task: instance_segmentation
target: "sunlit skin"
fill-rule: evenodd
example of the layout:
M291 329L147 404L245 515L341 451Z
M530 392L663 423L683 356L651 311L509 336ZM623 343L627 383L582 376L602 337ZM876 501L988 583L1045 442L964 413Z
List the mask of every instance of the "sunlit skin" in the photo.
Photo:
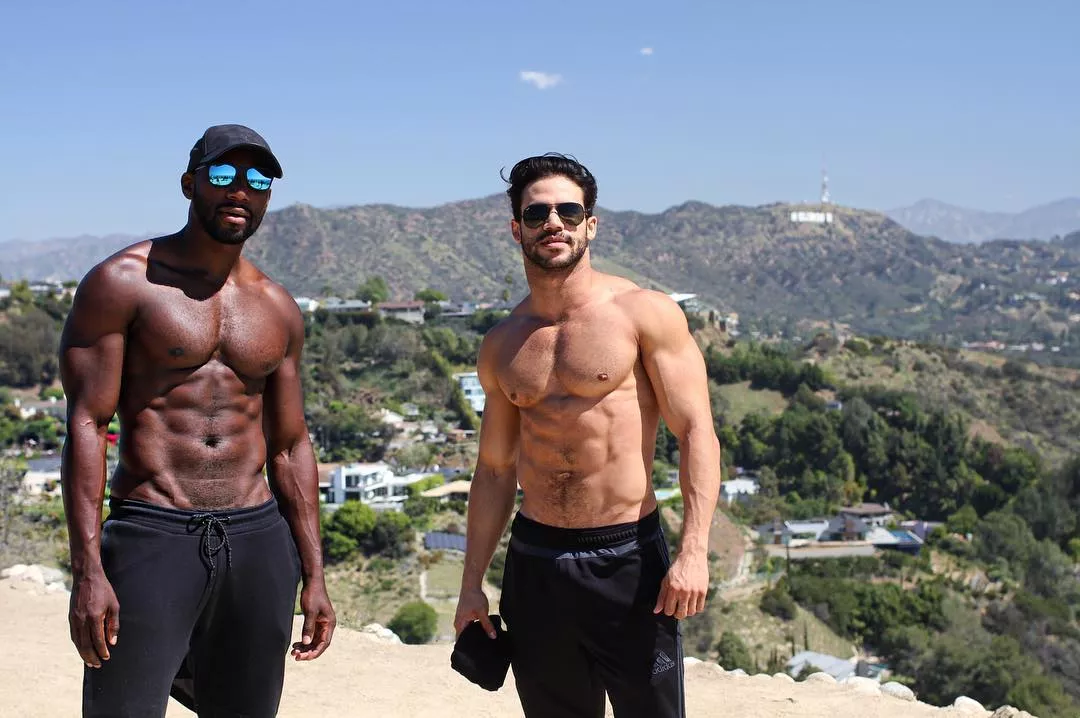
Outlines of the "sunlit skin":
M208 183L205 168L181 176L181 190L191 204L186 227L176 234L134 244L100 263L80 284L61 339L61 375L69 405L68 438L64 450L63 482L71 545L72 589L70 618L72 639L86 665L99 668L118 639L119 604L102 567L100 553L101 508L107 478L104 471L105 431L114 413L120 418L119 464L111 479L111 495L175 508L208 510L257 506L272 498L264 468L291 529L302 562L304 626L302 640L293 646L297 660L315 659L328 647L336 621L325 587L319 531L317 469L304 418L298 371L304 337L303 318L291 296L240 255L245 240L253 234L265 214L272 191L253 191L242 180L224 188ZM220 159L243 168L259 162L257 152L236 149Z
M517 484L523 489L522 515L551 526L582 528L637 521L657 508L650 480L657 426L661 416L680 442L680 482L686 508L679 554L663 582L654 610L682 619L703 610L708 584L707 541L720 483L720 448L713 426L703 357L689 332L683 310L666 295L642 289L627 280L595 271L591 266L589 245L597 235L597 217L590 216L576 227L569 226L552 210L543 226L532 229L513 219L510 232L521 248L530 293L506 319L485 336L478 358L478 375L487 396L479 440L479 456L470 494L466 562L455 625L458 634L475 619L493 636L481 581L512 511ZM521 206L584 201L583 189L567 177L554 176L535 181L524 189Z

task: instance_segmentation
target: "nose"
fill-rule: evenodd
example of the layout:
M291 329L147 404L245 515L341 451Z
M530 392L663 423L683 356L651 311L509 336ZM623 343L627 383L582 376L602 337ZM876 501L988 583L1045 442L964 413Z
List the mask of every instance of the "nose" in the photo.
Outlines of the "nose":
M235 181L228 189L225 196L232 201L247 201L248 197L244 188L244 184L240 181Z
M545 230L554 231L561 231L564 227L563 223L555 207L549 209L549 213L544 225Z

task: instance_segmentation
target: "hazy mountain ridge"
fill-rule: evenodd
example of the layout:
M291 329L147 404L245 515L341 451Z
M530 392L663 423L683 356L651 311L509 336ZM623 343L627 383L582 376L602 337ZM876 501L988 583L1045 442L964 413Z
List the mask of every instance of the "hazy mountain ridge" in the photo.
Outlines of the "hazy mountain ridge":
M856 331L904 336L962 335L968 338L1049 339L1060 336L1080 306L1072 297L1080 287L1080 233L1054 242L1003 240L966 246L914 234L883 214L833 206L834 224L792 223L791 211L805 206L777 204L758 207L722 206L689 201L656 214L596 210L601 224L592 251L604 268L669 291L695 292L711 307L759 319L778 329L802 319L833 320L850 324ZM502 194L427 208L369 205L329 209L297 204L267 214L262 227L245 250L247 256L296 295L352 294L367 276L383 275L396 298L409 298L420 288L433 287L458 300L499 300L508 289L514 299L525 293L520 251L510 236L508 199ZM54 240L16 254L0 251L0 273L5 277L68 279L77 277L128 240L112 237L102 239Z
M911 231L921 235L934 236L956 243L975 243L1004 238L1046 240L1080 230L1080 198L1061 199L1014 213L984 211L957 206L931 199L923 199L910 206L888 210L887 215Z

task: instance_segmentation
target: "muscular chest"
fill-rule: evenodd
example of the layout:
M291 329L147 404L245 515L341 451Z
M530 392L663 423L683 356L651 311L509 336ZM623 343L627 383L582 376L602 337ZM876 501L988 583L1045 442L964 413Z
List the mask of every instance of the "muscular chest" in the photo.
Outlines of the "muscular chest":
M178 369L194 368L215 360L227 365L239 375L252 378L263 377L274 371L285 356L288 338L283 322L269 304L246 292L227 288L217 296L198 301L189 298L180 291L143 306L133 327L131 339L140 356L162 369Z
M598 316L538 327L519 335L518 340L507 346L499 380L511 401L520 406L528 406L547 398L576 397L598 398L625 384L632 376L638 357L636 340L631 325L622 317Z

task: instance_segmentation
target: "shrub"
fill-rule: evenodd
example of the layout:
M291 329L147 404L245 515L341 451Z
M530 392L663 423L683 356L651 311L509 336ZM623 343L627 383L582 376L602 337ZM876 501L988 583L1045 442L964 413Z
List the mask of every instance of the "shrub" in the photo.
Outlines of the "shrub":
M414 601L401 607L390 621L387 627L395 633L405 644L424 644L429 642L434 638L437 626L437 615L435 609L424 601Z

